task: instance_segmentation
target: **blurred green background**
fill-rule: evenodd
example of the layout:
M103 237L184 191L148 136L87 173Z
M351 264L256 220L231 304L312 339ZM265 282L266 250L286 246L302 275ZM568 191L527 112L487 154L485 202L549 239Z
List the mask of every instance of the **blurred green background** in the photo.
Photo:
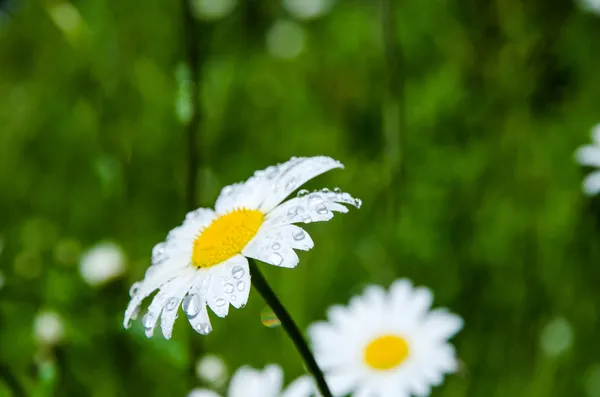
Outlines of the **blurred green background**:
M589 141L589 129L600 120L600 53L597 49L600 19L570 1L474 0L341 0L328 4L318 0L192 0L191 9L198 25L199 86L188 83L181 1L90 0L73 2L6 0L0 2L0 259L0 375L15 377L31 394L42 396L183 396L202 383L195 376L195 361L204 353L220 354L232 370L245 363L261 368L271 362L284 366L287 382L304 372L301 361L281 328L265 328L259 319L264 303L254 290L247 306L222 319L212 316L214 332L205 338L192 331L184 317L176 322L173 340L146 339L139 321L127 332L121 324L130 284L143 277L152 249L189 211L189 119L195 109L199 116L194 177L195 206L212 206L221 188L292 156L330 155L346 164L346 171L333 171L309 183L308 188L339 187L364 200L363 208L307 228L316 243L294 270L262 266L267 277L301 327L324 318L327 306L345 302L369 283L388 284L402 276L433 289L437 305L448 307L465 318L465 328L454 340L464 367L433 392L432 396L600 396L600 346L598 342L600 205L579 192L584 171L573 162L574 148ZM82 253L95 243L110 239L125 251L127 269L121 277L96 287L86 284L78 268ZM64 319L64 337L56 346L44 346L34 337L34 316L42 310L54 310ZM11 396L7 381L0 380L0 396ZM190 103L190 93L198 87L200 107Z

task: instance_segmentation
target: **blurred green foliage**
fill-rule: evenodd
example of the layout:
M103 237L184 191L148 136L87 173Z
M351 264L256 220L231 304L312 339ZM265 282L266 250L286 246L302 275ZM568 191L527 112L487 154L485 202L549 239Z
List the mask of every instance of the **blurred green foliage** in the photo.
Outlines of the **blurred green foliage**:
M226 18L216 21L200 21L200 118L197 180L198 206L212 206L221 188L291 156L328 155L343 161L347 170L331 172L310 183L309 188L339 186L364 201L363 209L308 228L316 244L295 270L262 267L277 293L302 327L323 318L328 305L343 303L369 283L388 285L396 277L407 277L434 290L437 305L447 306L465 318L466 326L454 341L465 369L433 392L433 396L600 396L600 347L598 336L600 206L580 194L581 169L573 162L573 149L588 141L588 130L599 120L600 56L595 41L600 33L600 18L581 12L573 2L521 1L392 0L396 20L391 41L398 58L386 61L378 1L338 1L327 15L311 21L297 21L304 36L304 50L294 59L280 59L267 52L266 34L277 20L291 19L279 0L244 0ZM214 332L205 338L194 333L183 319L176 323L173 340L146 339L139 323L126 332L121 323L131 283L143 276L152 248L185 216L188 153L185 123L195 108L184 99L197 86L186 83L180 3L173 1L158 2L94 0L60 3L15 1L0 25L0 233L4 245L0 260L5 285L0 289L0 372L7 371L39 396L183 396L200 382L194 376L195 361L204 351L224 356L231 369L246 363L260 368L272 361L284 365L287 381L304 372L300 360L281 328L264 328L259 317L265 305L254 291L247 307L213 322ZM87 286L76 268L80 250L102 239L116 240L128 253L129 270L124 277L98 289ZM33 341L32 328L34 314L45 307L58 311L65 319L65 341L52 350L43 350ZM384 134L389 108L400 110L400 124ZM0 380L0 396L9 395L9 387ZM405 89L390 88L388 81L400 81Z

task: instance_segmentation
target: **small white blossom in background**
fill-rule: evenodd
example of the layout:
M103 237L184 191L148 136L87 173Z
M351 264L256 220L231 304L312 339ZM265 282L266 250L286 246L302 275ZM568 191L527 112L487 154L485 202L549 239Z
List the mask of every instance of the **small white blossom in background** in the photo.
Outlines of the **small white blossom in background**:
M600 15L600 0L578 0L579 6L585 11Z
M120 276L124 273L126 265L125 256L121 247L114 243L108 242L104 242L96 245L84 253L80 261L80 271L81 275L86 282L93 286L101 285Z
M573 330L569 322L564 317L557 317L550 321L543 329L540 338L540 347L545 354L550 357L555 357L560 355L571 347L573 340Z
M224 386L227 380L228 372L225 362L219 357L215 355L206 355L198 360L196 367L196 371L198 378L207 383L211 386L217 388Z
M41 345L52 346L62 342L64 335L64 326L61 317L55 311L41 311L35 316L34 323L34 337Z
M262 371L247 367L242 367L236 371L231 380L226 397L317 397L318 395L312 378L308 376L303 376L294 381L283 391L283 371L278 365L269 365ZM204 389L195 389L188 394L188 397L221 397L220 395L210 390Z
M200 19L213 20L221 19L233 12L237 4L237 0L191 0L190 5L196 17Z
M329 12L333 4L333 0L283 0L283 5L291 16L298 19L314 19L322 16Z
M600 164L600 123L591 130L592 144L585 145L577 149L575 156L577 161L580 165L593 167L598 169L591 173L584 179L582 187L583 191L586 195L596 195L600 190Z
M276 57L284 59L292 59L301 54L305 46L305 35L304 28L299 24L293 21L279 20L274 23L267 33L266 39L267 49L270 54Z
M459 366L454 347L447 341L463 327L463 319L443 309L431 309L433 298L432 291L423 287L414 288L410 281L403 279L394 282L387 291L380 286L372 285L366 288L364 293L351 299L347 306L336 305L328 310L329 321L316 323L308 329L316 359L324 373L328 384L333 394L375 397L404 396L428 396L432 386L442 385L445 374L457 372Z

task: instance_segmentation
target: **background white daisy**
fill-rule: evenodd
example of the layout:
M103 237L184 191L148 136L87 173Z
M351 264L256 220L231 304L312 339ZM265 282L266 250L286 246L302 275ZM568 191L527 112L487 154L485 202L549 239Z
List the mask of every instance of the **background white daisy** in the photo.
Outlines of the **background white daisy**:
M37 313L34 319L33 332L35 340L40 344L46 346L52 346L61 342L64 337L64 327L62 318L57 312L50 310L44 310Z
M82 278L89 284L95 286L104 284L122 275L126 268L126 261L124 253L120 246L112 242L101 242L92 247L82 255L79 268Z
M308 376L303 376L297 379L293 382L283 391L283 372L279 366L273 364L267 366L264 370L260 371L246 366L238 369L231 379L226 397L306 397L317 396L312 378ZM204 389L194 389L187 397L220 397L220 395L210 390Z
M600 168L600 123L591 130L592 144L585 145L576 150L575 156L578 163L584 166L590 166L596 168ZM582 184L583 192L588 195L596 195L600 190L600 170L595 170L588 175L584 180Z
M309 330L316 358L324 372L329 385L335 395L351 394L356 397L392 397L427 396L431 387L442 384L444 374L457 371L458 365L453 346L447 341L462 328L463 322L461 318L442 309L430 310L433 297L430 290L422 287L414 288L408 279L394 281L388 292L380 286L368 286L362 295L352 298L348 306L332 306L328 313L329 321L316 323Z
M131 319L135 317L144 298L159 289L142 320L147 336L151 336L159 320L164 338L170 338L180 304L192 326L200 334L208 334L212 330L206 305L219 317L227 316L230 305L236 308L245 306L250 292L250 274L247 256L275 266L294 268L300 260L294 250L310 250L314 244L309 234L295 223L307 223L331 220L334 211L345 213L349 211L342 203L360 207L361 201L337 189L324 189L310 193L300 189L297 196L284 202L285 198L309 180L323 173L336 168L344 168L340 162L328 157L318 156L309 158L293 158L287 162L257 172L245 182L225 187L217 199L214 210L203 208L188 213L183 224L170 232L165 242L154 246L151 265L142 281L133 285L130 292L131 300L125 314L124 326L129 328Z

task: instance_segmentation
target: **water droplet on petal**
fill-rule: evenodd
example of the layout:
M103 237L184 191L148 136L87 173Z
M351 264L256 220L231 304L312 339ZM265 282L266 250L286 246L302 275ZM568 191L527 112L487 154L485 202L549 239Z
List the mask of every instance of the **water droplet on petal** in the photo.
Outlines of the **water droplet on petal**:
M332 190L336 193L340 193L343 191L338 187L336 187Z
M297 196L298 197L302 197L309 193L310 192L306 189L302 189L298 191Z
M243 291L245 288L245 283L242 281L241 281L237 283L237 288L239 291Z
M295 216L304 212L304 208L303 208L299 206L294 206L289 209L287 215L290 220L294 218Z
M356 208L360 209L362 205L362 200L358 198L357 197L354 201Z
M243 268L241 266L237 266L233 268L231 272L234 279L238 279L238 280L242 278L245 272Z
M224 291L227 293L232 293L234 289L233 285L229 283L228 283L224 285Z
M274 250L279 250L281 247L282 246L278 243L276 242L270 247Z
M303 222L308 224L312 222L312 218L308 215L305 215L302 219Z
M221 194L226 196L230 195L233 191L233 187L231 186L227 186L222 189Z
M153 313L151 312L147 312L142 318L142 325L147 329L151 328L154 326L155 322L155 317Z
M322 204L317 205L315 209L316 209L316 212L320 215L324 215L328 213L329 212L327 208L324 204L320 203Z
M212 330L210 324L206 323L200 323L196 325L195 328L197 332L203 335L205 335L209 334Z
M323 202L323 199L321 195L317 193L311 193L308 197L309 204L313 206L315 206Z
M201 310L201 302L200 298L197 294L187 295L183 301L182 306L183 310L189 318L193 318L198 315Z
M278 266L282 264L283 262L283 258L280 254L276 253L272 253L269 258L271 263L276 266Z
M329 193L330 191L330 189L329 189L325 187L326 188L322 188L321 191L323 193Z
M235 301L236 300L236 296L232 294L231 296L230 294L230 301Z
M277 174L277 167L273 166L269 166L265 171L266 177L269 179L273 179Z
M299 241L304 239L305 237L305 232L301 229L297 229L292 233L294 240Z
M129 293L130 297L134 297L138 292L141 286L141 283L139 282L135 282L131 287L129 291Z
M165 309L168 311L172 311L172 310L176 309L176 308L178 304L178 299L174 297L172 297L168 299L165 305Z
M286 182L285 187L286 191L290 191L294 190L296 186L295 183L295 178L293 177Z
M166 244L163 242L160 243L155 245L152 250L152 258L151 260L154 265L157 265L163 263L166 259L166 254L165 256L166 248Z
M225 299L224 299L221 298L216 300L216 304L219 308L220 307L224 306L226 302Z

